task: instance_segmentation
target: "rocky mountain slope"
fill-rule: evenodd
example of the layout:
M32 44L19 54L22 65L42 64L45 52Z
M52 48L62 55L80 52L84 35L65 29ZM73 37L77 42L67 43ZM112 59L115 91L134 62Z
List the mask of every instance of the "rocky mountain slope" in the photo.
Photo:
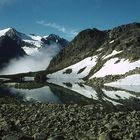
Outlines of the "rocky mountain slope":
M8 61L12 58L14 58L18 56L22 56L24 54L30 55L34 55L45 48L51 45L56 45L60 51L66 44L67 46L68 41L54 34L52 34L48 36L43 36L45 37L38 36L33 34L27 35L23 33L19 32L12 28L6 28L8 29L0 30L0 48L1 56L0 54L1 59L0 64L4 63Z
M118 84L126 84L121 81L128 81L127 84L135 84L140 84L140 54L140 23L133 23L129 24L123 25L116 27L111 30L100 31L96 29L88 29L81 32L75 37L73 41L69 43L67 47L66 47L55 57L53 59L50 63L49 68L48 66L47 72L52 73L47 76L50 78L78 78L86 80L88 84L103 84L113 82L119 79ZM135 79L133 83L133 79Z

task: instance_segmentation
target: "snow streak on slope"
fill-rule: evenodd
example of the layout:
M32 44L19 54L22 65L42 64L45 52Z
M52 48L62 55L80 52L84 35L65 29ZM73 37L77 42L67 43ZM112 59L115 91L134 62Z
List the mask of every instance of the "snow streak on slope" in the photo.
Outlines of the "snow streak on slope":
M111 44L115 42L115 40L113 40L109 42Z
M102 58L105 59L106 59L117 54L121 53L123 51L118 51L114 50L112 53Z
M95 66L97 62L96 63L97 59L97 56L93 56L95 57L90 57L86 58L83 60L75 64L61 70L52 74L47 75L48 78L70 78L68 79L73 78L82 78L88 75L90 71L92 68L93 67ZM73 71L69 74L65 73L67 69L71 69ZM77 73L82 69L84 70L80 73Z
M116 62L120 59L117 58L113 58L113 59L108 60L101 69L97 72L91 77L89 78L91 79L95 77L103 77L109 75L125 74L127 72L136 68L136 67L140 67L140 60L130 63L129 60L121 59L118 63L114 63Z

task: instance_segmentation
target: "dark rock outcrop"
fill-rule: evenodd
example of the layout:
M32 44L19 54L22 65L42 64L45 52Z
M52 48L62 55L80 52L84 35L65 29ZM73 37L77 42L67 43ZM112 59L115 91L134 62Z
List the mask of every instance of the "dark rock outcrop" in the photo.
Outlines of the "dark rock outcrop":
M68 41L66 39L62 38L61 39L58 35L52 34L49 35L49 36L41 39L41 40L44 44L49 45L56 44L62 47L63 49L68 43Z
M1 37L0 38L0 65L1 65L8 62L9 60L13 58L17 58L22 56L26 54L25 53L24 50L20 47L19 46L16 40L14 40L7 36L3 36Z

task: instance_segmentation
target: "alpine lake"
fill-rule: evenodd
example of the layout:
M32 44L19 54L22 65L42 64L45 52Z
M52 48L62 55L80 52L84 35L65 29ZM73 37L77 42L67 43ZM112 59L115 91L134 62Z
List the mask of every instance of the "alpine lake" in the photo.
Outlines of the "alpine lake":
M140 108L140 86L126 86L128 85L115 87L104 86L100 87L95 85L95 86L90 87L90 86L84 84L77 79L49 79L45 82L41 83L38 83L33 80L33 77L26 77L25 79L20 82L15 82L5 78L0 78L0 83L1 81L0 88L0 97L4 97L8 96L9 97L18 98L19 100L30 101L40 102L44 103L65 104L89 105L98 103L102 106L106 106L110 107L117 106L124 106L128 108L133 109L139 110Z

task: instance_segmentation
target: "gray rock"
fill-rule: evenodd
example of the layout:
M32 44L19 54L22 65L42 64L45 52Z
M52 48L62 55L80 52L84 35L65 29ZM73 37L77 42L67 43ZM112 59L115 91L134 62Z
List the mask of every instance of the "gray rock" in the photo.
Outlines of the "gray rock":
M3 135L2 140L18 140L18 137L11 135L5 135L7 136L4 136Z
M35 133L33 136L34 140L46 140L47 137L46 134L42 133Z
M18 139L19 140L34 140L32 137L28 136L23 136Z
M103 132L103 133L100 134L98 140L111 140L108 133Z
M46 140L64 140L64 137L60 135L52 137L51 137Z
M11 125L6 122L8 121L2 120L0 123L1 123L0 126L0 130L6 131L10 131L11 127Z
M117 120L111 123L108 123L104 126L108 128L108 130L117 129L121 128L121 125Z

